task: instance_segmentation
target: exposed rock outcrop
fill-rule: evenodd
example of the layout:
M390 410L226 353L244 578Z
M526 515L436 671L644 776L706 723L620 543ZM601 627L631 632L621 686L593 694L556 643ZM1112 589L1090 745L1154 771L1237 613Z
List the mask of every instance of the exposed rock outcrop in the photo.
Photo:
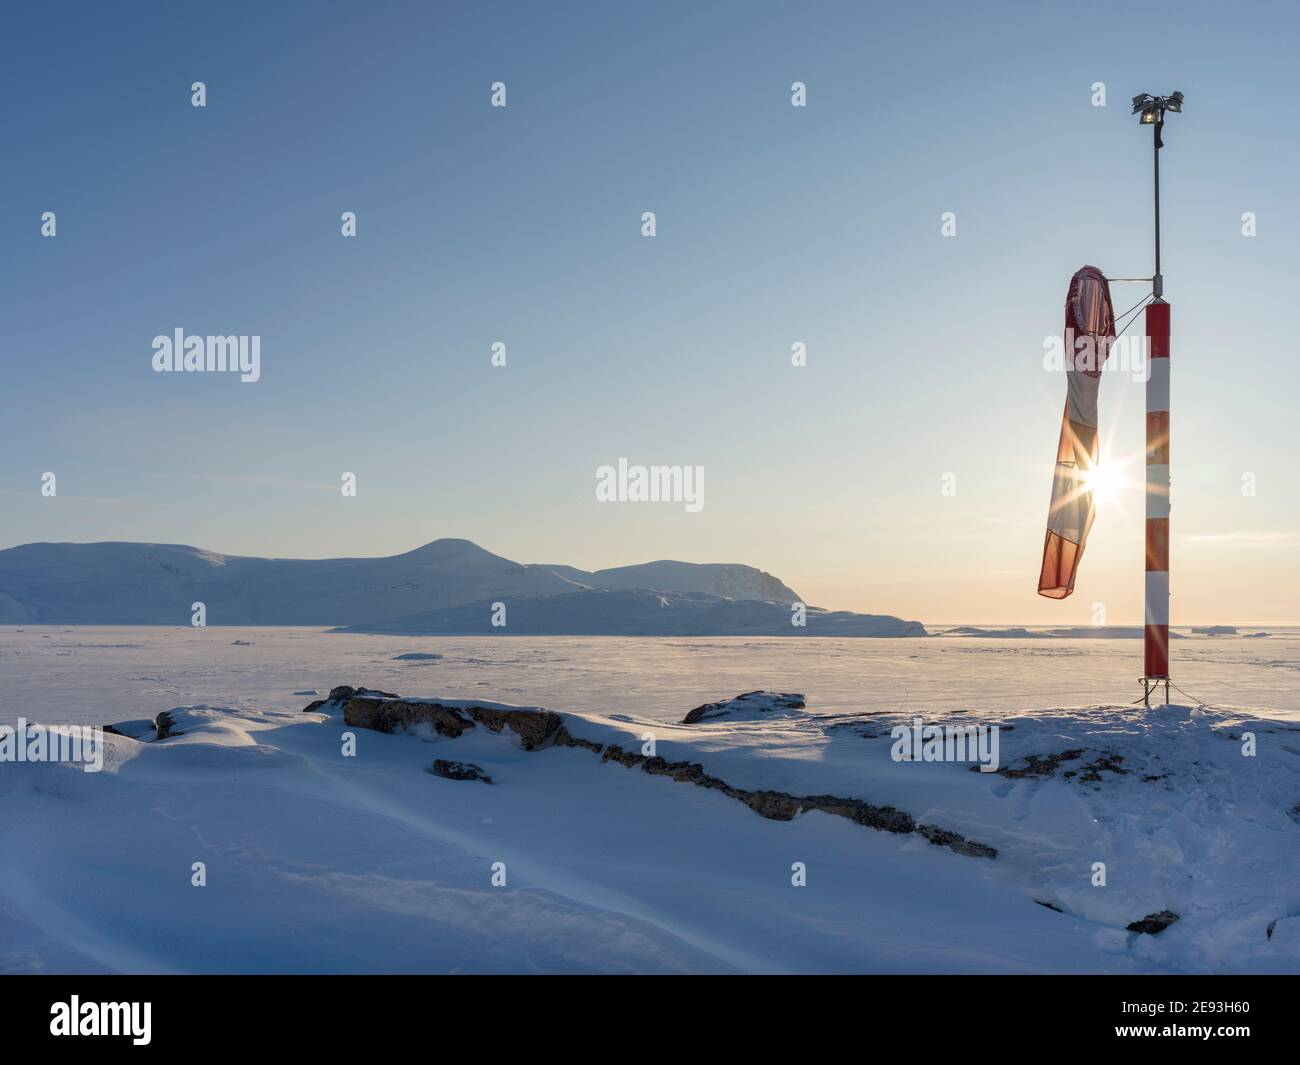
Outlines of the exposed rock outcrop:
M108 734L121 736L145 743L159 741L175 735L181 735L175 716L176 710L160 711L153 719L133 719L102 726L103 731Z
M600 743L573 736L562 724L554 738L553 745L558 747L565 746L586 749L598 754L603 751L604 745Z
M1059 753L1044 756L1034 755L1027 755L1020 766L1003 766L994 771L999 774L1014 779L1029 777L1040 777L1045 778L1053 776L1061 764L1078 759L1085 753L1084 749L1070 749ZM981 767L973 766L971 771L979 771Z
M755 690L727 700L704 704L691 710L683 719L682 724L695 724L719 719L736 720L758 720L768 716L780 716L805 709L805 696L800 693L780 693Z
M529 708L513 708L413 700L368 693L363 695L354 695L344 703L343 712L345 724L386 733L408 729L423 724L430 726L440 735L453 739L480 724L496 734L508 729L518 736L525 750L536 750L552 742L561 725L560 715L551 711Z
M993 772L1012 779L1031 778L1051 778L1063 764L1081 759L1087 753L1086 749L1069 749L1058 753L1042 756L1033 754L1025 756L1021 764L1014 766L1002 766ZM1123 757L1116 752L1098 752L1095 759L1075 769L1063 771L1061 777L1067 780L1077 779L1079 783L1099 784L1103 782L1102 772L1109 772L1119 775L1128 775L1131 771L1123 766ZM1142 778L1149 781L1159 780L1159 775ZM972 766L971 771L980 771L980 766Z
M351 698L364 695L385 698L400 698L396 694L345 685L332 688L328 696L322 699L317 699L304 708L303 713L318 712L324 712L328 704L337 704L341 707Z
M122 721L103 726L103 731L107 734L122 736L143 742L151 741L156 736L156 724L154 719L145 718Z
M1140 920L1129 924L1126 929L1131 932L1154 935L1158 934L1180 919L1179 915L1167 910L1151 914Z
M438 759L430 765L429 772L437 776L456 781L472 781L477 780L489 784L493 783L491 776L485 773L481 766L471 763Z
M455 738L479 724L498 734L507 729L519 736L524 749L531 752L548 746L580 748L601 755L601 762L616 762L623 767L714 790L740 802L768 820L790 821L803 813L815 810L848 819L865 827L898 834L916 833L934 844L966 856L996 859L997 849L935 825L918 824L911 815L892 806L878 806L859 799L827 795L801 796L770 790L739 788L707 773L701 763L685 761L671 762L661 756L644 754L574 736L564 724L561 714L537 708L483 706L471 703L413 700L341 685L330 692L330 699L314 703L306 709L317 710L329 703L342 705L345 724L388 733L426 724L443 737ZM751 707L772 700L784 700L777 710L803 710L803 696L755 692L696 710L750 702ZM480 766L438 759L429 771L453 779L486 779ZM708 720L702 713L695 720ZM451 775L472 772L480 775Z

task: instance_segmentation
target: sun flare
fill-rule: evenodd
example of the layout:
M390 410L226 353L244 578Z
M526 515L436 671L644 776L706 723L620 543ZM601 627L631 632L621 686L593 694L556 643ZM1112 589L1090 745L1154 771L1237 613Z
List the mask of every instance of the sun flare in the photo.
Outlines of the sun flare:
M1081 480L1084 488L1092 493L1093 498L1097 505L1114 502L1121 496L1128 483L1122 463L1102 461L1082 473Z

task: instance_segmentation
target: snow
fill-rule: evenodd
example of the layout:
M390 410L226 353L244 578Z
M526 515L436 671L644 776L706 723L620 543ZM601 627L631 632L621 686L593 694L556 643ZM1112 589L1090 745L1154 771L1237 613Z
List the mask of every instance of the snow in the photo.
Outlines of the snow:
M971 626L957 626L935 631L935 635L948 636L1023 639L1028 638L1051 639L1113 639L1134 640L1144 638L1144 628L1135 626L1080 626L1047 628L1032 630L1024 627L986 628ZM1171 630L1171 639L1183 639L1185 634ZM1192 633L1215 635L1220 633L1210 633L1203 629L1193 629Z
M997 716L1047 706L1126 702L1140 695L1141 641L963 637L888 640L741 638L418 637L329 633L303 628L77 627L28 626L0 627L0 724L25 716L57 724L96 724L146 717L182 704L297 711L308 700L288 694L355 683L392 692L414 693L412 669L450 698L479 698L676 723L695 706L754 690L803 693L818 713L837 714L921 709L926 714L968 711ZM1278 628L1269 639L1191 637L1179 641L1174 660L1175 681L1196 701L1267 708L1300 719L1300 631ZM442 653L435 667L414 667L393 657L405 653ZM236 634L257 646L231 647Z
M0 968L14 971L1109 972L1298 972L1300 961L1300 712L1178 705L1150 710L1120 705L988 711L924 706L916 697L872 712L864 692L885 662L910 662L906 650L853 662L858 706L837 706L791 684L735 703L717 697L754 691L753 682L694 699L657 661L724 675L743 664L752 680L783 671L819 678L854 642L601 641L598 663L588 641L571 641L563 663L557 645L439 641L448 669L435 690L412 690L392 645L353 637L269 631L259 636L253 656L279 646L323 689L356 682L445 706L559 710L572 736L637 752L650 732L662 759L694 762L731 786L883 803L997 849L996 859L965 856L913 834L885 833L821 811L770 821L721 791L625 767L583 748L553 747L526 753L513 733L478 727L455 739L348 728L337 703L303 714L301 700L252 699L167 706L167 739L140 720L141 701L111 691L131 646L78 654L102 693L99 708L130 702L132 723L106 738L105 771L32 763L1 765ZM928 722L1000 725L1000 773L973 773L969 764L894 760L890 730L916 716ZM603 711L482 687L482 697L443 685L499 673L467 662L496 653L501 678L549 677L596 702L594 669L604 677ZM8 664L39 670L63 644L108 645L112 631L70 633L39 648L39 633L0 633ZM1295 671L1296 658L1230 664L1250 646L1222 636L1202 644L1220 672ZM140 633L146 654L177 650L190 687L213 684L185 653L193 634ZM447 780L427 772L435 759L473 763L494 783ZM633 656L656 698L625 694L616 660ZM1156 936L1127 931L1128 924L1167 909L1181 919ZM59 700L28 693L20 708L32 720L58 717ZM239 682L286 693L283 661ZM719 714L690 726L681 720L703 702L720 702ZM990 650L981 661L990 680L1006 660ZM207 886L191 886L193 862L206 862ZM1106 886L1093 886L1094 862L1106 863ZM1021 654L1018 676L1035 669L1033 654ZM491 884L496 862L505 863L506 885ZM807 887L792 885L795 862L806 870ZM1255 735L1255 756L1242 755L1244 733ZM1092 643L1103 663L1120 648ZM345 733L355 736L355 757L345 756ZM944 669L939 646L928 664Z
M750 566L734 564L695 564L669 560L607 569L581 574L580 578L592 587L611 589L647 589L672 592L697 593L732 599L778 602L786 606L802 600L798 594L775 577Z

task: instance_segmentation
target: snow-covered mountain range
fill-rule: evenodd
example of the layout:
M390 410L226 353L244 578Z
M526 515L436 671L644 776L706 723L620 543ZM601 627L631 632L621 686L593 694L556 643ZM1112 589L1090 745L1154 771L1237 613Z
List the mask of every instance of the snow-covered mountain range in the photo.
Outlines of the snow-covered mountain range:
M519 564L462 539L441 539L409 552L391 557L288 560L224 555L189 546L133 543L35 543L0 551L0 624L189 624L193 603L204 603L208 625L289 625L346 627L357 630L466 634L503 631L491 625L492 603L507 604L506 633L545 635L797 635L880 636L926 635L922 625L892 617L807 609L807 626L791 626L792 607L801 597L774 576L747 565L661 561L589 572L565 565Z

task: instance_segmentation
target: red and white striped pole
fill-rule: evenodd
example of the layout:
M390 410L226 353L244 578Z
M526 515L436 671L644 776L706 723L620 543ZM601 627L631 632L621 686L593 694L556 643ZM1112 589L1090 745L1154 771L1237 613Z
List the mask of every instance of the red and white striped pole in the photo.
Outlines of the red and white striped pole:
M1169 633L1170 402L1170 305L1159 298L1145 308L1150 373L1146 387L1146 477L1144 698L1148 705L1151 692L1164 680L1168 702L1169 672L1168 645Z

